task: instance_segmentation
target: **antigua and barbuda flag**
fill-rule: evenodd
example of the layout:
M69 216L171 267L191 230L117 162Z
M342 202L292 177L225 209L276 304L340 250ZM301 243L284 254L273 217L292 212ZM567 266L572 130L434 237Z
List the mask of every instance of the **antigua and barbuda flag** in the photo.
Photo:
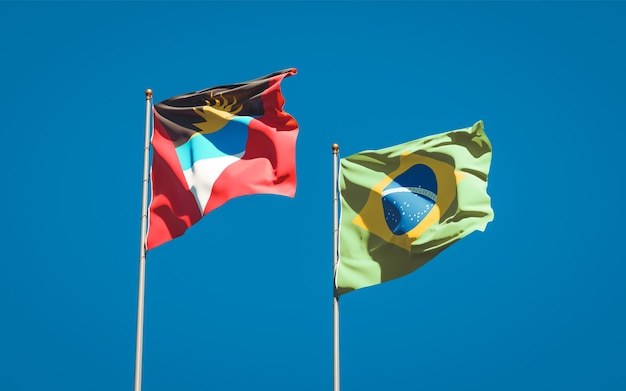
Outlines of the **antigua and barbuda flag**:
M341 159L340 174L340 188L341 210L339 233L339 258L335 278L337 293L341 294L387 281L409 274L423 265L458 240L477 230L483 231L493 217L490 198L486 191L492 153L491 145L483 129L483 124L481 120L471 127L430 136L376 151L366 151Z
M233 198L253 194L272 194L294 197L296 188L295 153L298 125L294 118L283 110L284 101L279 83L286 77L296 74L296 69L286 69L248 82L219 86L170 98L153 106L154 131L152 138L153 153L151 174L152 188L146 248L151 249L181 235L206 214Z

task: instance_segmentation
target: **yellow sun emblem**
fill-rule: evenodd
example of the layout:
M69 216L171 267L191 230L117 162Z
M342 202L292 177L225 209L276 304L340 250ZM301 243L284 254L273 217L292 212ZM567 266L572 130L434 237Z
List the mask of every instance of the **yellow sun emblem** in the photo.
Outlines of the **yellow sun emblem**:
M215 94L212 90L210 96L211 100L205 100L206 105L194 109L195 112L205 120L204 122L194 123L193 125L200 130L198 133L203 134L208 134L216 132L222 128L243 109L243 105L238 104L236 97L233 97L231 101L220 93Z

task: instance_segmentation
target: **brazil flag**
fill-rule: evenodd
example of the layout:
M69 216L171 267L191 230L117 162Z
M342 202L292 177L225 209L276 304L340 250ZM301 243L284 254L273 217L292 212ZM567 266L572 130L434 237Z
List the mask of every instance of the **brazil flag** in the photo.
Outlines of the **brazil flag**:
M381 283L410 273L423 265L456 241L476 230L484 231L487 223L493 220L493 212L486 189L492 154L491 144L484 131L482 120L471 127L434 135L375 151L366 151L341 159L340 178L341 212L339 234L339 261L336 271L335 282L338 294Z

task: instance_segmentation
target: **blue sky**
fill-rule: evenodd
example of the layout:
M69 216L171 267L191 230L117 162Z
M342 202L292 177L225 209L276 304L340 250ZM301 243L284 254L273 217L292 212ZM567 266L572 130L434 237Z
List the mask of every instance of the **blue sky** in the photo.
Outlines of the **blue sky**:
M298 187L295 198L261 195L238 198L210 213L184 235L148 253L143 371L143 390L332 390L332 143L339 143L341 157L364 150L382 148L443 131L467 127L482 119L494 150L488 190L496 216L484 233L476 232L461 240L422 268L402 278L345 295L341 301L341 390L626 390L626 297L621 168L624 144L626 2L130 2L0 2L2 151L4 210L0 252L0 390L116 390L133 389L145 88L153 89L155 102L194 90L256 78L281 69L296 67L299 74L282 81L286 109L300 124L297 152Z

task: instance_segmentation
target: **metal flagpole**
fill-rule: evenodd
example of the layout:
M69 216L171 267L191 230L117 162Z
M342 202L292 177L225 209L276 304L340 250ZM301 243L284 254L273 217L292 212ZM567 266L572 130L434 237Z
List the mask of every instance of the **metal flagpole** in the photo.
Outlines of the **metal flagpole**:
M333 348L334 354L334 391L340 391L339 351L339 296L336 285L336 279L338 263L338 179L338 158L339 144L332 144L333 154L333 191L334 195L333 200L333 237L334 245L333 276L334 292L333 305L334 313L333 338L334 344Z
M139 272L138 293L137 319L136 340L135 374L134 391L141 391L142 369L143 333L144 313L145 281L146 248L145 244L147 228L148 198L149 162L150 132L150 115L152 100L152 90L147 88L145 92L146 98L146 115L145 128L144 151L143 177L142 196L142 208L140 242Z

